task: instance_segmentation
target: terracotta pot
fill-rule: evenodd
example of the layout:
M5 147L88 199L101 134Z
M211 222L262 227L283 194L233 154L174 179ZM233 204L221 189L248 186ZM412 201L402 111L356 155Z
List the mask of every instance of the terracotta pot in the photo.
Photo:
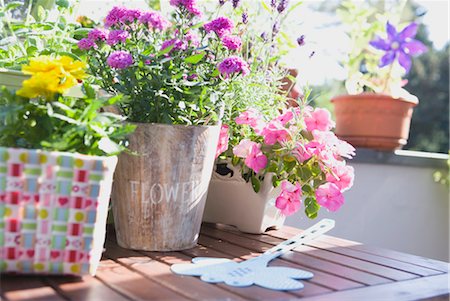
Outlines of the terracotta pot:
M129 149L137 154L130 154L124 153L120 155L118 164L114 179L112 198L114 221L118 243L122 247L132 249L152 251L172 251L192 248L196 245L198 237L210 179L214 163L220 127L216 126L191 126L156 124L137 124L136 130L129 138Z
M418 103L418 101L405 100L401 98L397 99L387 95L371 93L365 93L357 95L343 95L334 98L330 101L334 104L336 120L336 135L356 147L360 147L371 148L381 150L393 150L402 148L407 142L413 109Z
M272 185L272 177L267 175L261 185L259 193L254 192L251 184L246 182L242 177L239 169L226 161L216 163L216 169L212 176L208 192L203 221L213 223L219 223L233 225L243 232L257 234L263 233L269 228L278 228L283 225L285 218L275 206L275 198L280 194L280 187L274 189Z

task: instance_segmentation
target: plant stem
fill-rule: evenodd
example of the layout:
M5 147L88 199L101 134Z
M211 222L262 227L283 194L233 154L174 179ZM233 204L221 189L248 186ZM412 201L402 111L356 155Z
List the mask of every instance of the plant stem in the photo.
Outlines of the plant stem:
M389 81L391 77L392 69L393 71L394 62L394 60L390 65L388 72L386 76L384 86L382 92L385 93L387 89Z

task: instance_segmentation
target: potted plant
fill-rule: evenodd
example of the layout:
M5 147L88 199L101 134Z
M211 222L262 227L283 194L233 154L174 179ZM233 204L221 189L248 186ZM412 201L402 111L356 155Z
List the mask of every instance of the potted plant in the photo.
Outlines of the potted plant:
M408 82L401 79L411 68L411 56L416 56L426 51L426 47L420 42L414 39L419 24L413 22L400 28L394 27L389 21L385 22L372 20L376 10L366 10L346 1L345 5L346 9L341 11L343 18L348 21L351 15L352 29L349 34L352 41L352 47L345 65L349 71L346 87L348 94L336 97L331 100L334 105L336 118L336 134L355 146L373 148L383 150L392 150L400 148L406 144L408 136L413 109L418 103L418 99L402 88ZM386 30L384 37L374 36L385 25ZM355 27L355 23L362 25ZM353 16L358 16L355 21Z
M117 238L120 246L127 248L158 251L187 249L196 245L213 165L220 127L220 111L222 107L222 96L234 80L248 73L248 64L237 54L236 47L241 41L234 33L234 23L226 17L220 17L205 23L199 23L197 19L201 12L194 1L170 1L175 8L170 21L156 11L141 11L118 7L113 8L105 18L105 27L94 29L78 43L80 49L87 51L91 72L97 79L99 85L108 92L113 94L122 93L127 100L119 104L119 111L138 127L129 138L129 147L134 154L122 154L119 160L112 197Z
M65 91L75 85L85 77L85 63L66 56L40 56L32 59L21 69L31 77L24 81L21 88L16 91L2 87L0 93L0 215L2 219L0 225L0 272L59 274L95 274L103 250L106 228L106 221L113 174L117 161L116 155L123 149L124 138L133 128L128 125L123 125L121 116L97 111L103 106L114 104L120 98L104 99L96 98L92 88L88 83L83 84L84 98L61 96Z
M285 51L284 46L293 44L281 30L281 20L285 19L288 11L293 9L287 7L287 1L271 2L273 6L263 8L268 12L273 23L269 24L269 31L256 34L261 27L251 28L245 23L253 17L243 13L241 24L245 46L242 51L248 55L250 63L250 75L235 81L232 85L232 94L224 97L226 104L224 118L217 154L218 158L215 171L211 181L203 221L233 225L242 231L252 233L263 233L267 228L282 225L286 215L291 215L300 209L303 200L305 213L310 218L315 218L320 207L324 206L333 211L337 210L343 202L342 192L351 187L353 176L353 169L346 165L342 157L351 157L354 149L346 143L336 138L330 131L333 125L328 111L321 109L314 109L307 105L309 92L307 89L302 97L290 98L297 93L291 93L295 79L288 75L288 69L279 63ZM303 35L296 41L300 47L305 43ZM288 81L289 86L282 85Z

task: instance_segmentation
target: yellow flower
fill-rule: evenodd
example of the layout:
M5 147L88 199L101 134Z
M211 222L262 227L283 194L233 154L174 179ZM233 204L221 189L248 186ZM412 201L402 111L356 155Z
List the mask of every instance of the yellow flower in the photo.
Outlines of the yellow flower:
M27 74L31 74L31 78L22 82L22 88L16 92L18 95L29 98L34 98L40 96L51 98L56 93L62 94L68 89L77 84L77 82L86 76L84 69L86 66L85 62L75 61L70 57L64 56L57 58L53 58L49 56L41 56L30 60L28 65L23 66L22 71Z

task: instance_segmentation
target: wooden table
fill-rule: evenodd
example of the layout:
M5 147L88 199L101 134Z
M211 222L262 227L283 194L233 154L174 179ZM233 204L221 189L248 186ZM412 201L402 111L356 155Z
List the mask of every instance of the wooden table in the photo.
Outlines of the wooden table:
M253 257L283 240L301 232L297 229L288 227L262 235L243 234L229 226L203 225L199 245L195 248L181 252L142 252L123 249L117 246L113 232L108 233L105 252L96 277L86 276L81 278L54 276L41 277L19 276L1 276L1 295L4 300L89 300L109 301L120 300L292 300L300 298L304 300L389 300L395 301L424 299L431 300L448 300L449 295L448 278L449 263L447 263L389 250L369 247L353 242L328 236L324 236L305 246L300 247L278 259L272 261L271 265L278 266L298 267L313 272L315 278L304 282L305 286L303 290L287 292L272 291L255 286L240 288L229 287L223 284L211 284L205 283L196 278L174 275L168 270L171 264L191 261L191 257L204 256L234 258L238 261Z

